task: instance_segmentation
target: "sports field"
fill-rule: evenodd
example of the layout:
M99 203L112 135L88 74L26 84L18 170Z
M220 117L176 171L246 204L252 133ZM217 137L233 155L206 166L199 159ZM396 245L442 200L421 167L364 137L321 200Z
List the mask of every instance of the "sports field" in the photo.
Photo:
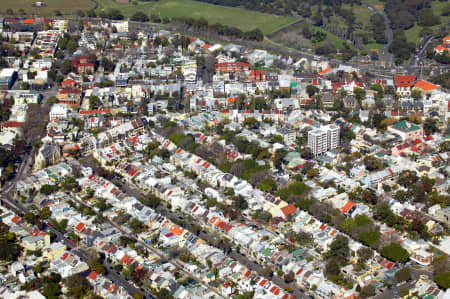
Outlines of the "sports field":
M163 17L181 17L204 18L211 24L216 23L220 23L224 25L233 26L245 31L258 28L266 34L270 33L286 26L296 21L295 17L288 17L262 13L238 8L227 7L215 5L189 0L161 0L157 2L137 2L137 4L126 4L118 3L114 0L97 0L99 5L98 10L113 8L120 9L127 18L139 10L147 14L151 13Z
M19 10L23 9L25 13L29 15L32 14L50 16L55 14L55 11L59 11L63 14L68 14L75 15L77 10L81 10L85 11L90 10L94 7L94 3L88 0L39 0L44 3L45 3L45 7L38 7L40 8L33 7L33 4L37 2L36 0L1 0L0 13L5 14L8 9L12 9L15 15L18 16L19 14Z

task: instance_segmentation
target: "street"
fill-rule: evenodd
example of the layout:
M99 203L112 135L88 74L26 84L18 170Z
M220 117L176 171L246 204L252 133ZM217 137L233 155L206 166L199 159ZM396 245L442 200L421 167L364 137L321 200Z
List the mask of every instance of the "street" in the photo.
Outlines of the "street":
M371 12L381 14L384 20L385 26L385 33L387 40L387 44L383 45L383 49L381 53L379 53L379 59L386 62L386 65L390 65L394 63L394 56L389 51L389 47L393 40L393 31L391 27L390 21L384 10L379 10L373 6L366 2L362 1L361 3L365 5Z
M247 257L234 250L232 250L229 256L235 259L248 268L253 271L264 277L263 272L264 267L255 262L252 261ZM177 219L181 219L185 222L184 226L188 229L193 226L200 224L197 222L190 222L188 217L182 217L179 212L175 213L168 209L164 201L161 201L161 204L156 209L157 212L167 218ZM291 287L293 295L297 298L308 298L308 296L294 283L287 284L284 279L274 275L272 278L266 277L264 278L271 280L279 286L283 288ZM119 188L129 196L137 198L141 197L142 192L135 187L125 182ZM205 228L200 231L197 236L211 244L214 244L216 240L216 236L207 229ZM94 170L99 171L99 166L92 159L89 155L84 161L86 166L92 167Z

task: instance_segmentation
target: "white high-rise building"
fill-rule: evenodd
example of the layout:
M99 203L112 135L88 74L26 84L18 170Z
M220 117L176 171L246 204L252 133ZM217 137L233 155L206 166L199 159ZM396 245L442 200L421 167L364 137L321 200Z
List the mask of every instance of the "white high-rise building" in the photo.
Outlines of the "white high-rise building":
M311 149L313 154L316 156L325 153L331 149L337 148L339 144L340 128L335 125L326 125L308 132L308 145Z

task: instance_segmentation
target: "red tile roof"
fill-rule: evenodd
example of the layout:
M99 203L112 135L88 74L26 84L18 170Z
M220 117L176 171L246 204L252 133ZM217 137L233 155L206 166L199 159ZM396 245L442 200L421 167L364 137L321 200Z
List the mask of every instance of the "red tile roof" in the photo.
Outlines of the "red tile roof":
M416 76L414 75L403 75L401 76L396 76L394 77L395 85L398 87L408 87L412 86L415 80L416 80Z
M66 260L69 254L68 252L65 252L61 258L61 260L64 260L62 261Z
M73 80L74 79L68 78L64 80L61 82L61 85L67 85L74 84L77 82Z
M274 295L278 295L280 293L280 289L276 286L273 286L270 290L270 292L274 294Z
M17 127L22 127L24 124L24 122L10 121L6 121L0 124L1 127L6 127L4 128L8 127L10 128Z
M332 67L329 67L319 73L320 75L324 75L325 74L332 70Z
M414 86L420 88L424 90L428 90L439 89L439 86L433 84L425 81L423 80L418 80Z
M94 271L92 271L88 277L95 281L97 278L98 273Z
M282 212L286 217L296 212L297 210L296 206L293 204L291 204L282 208L281 209Z
M14 216L11 220L12 222L16 224L22 220L22 218L18 216Z
M439 52L443 52L444 51L448 49L446 47L442 45L439 45L434 49Z
M240 62L222 62L224 63L219 63L215 64L215 67L227 67L231 66L240 67L249 67L249 65L248 63Z
M341 208L341 212L344 213L348 212L352 207L356 206L353 202L349 201L350 202L347 202L345 206Z
M169 229L171 232L178 236L181 236L183 234L184 230L184 229L174 224L175 225L172 225Z
M89 110L83 110L78 113L81 115L98 114L108 113L112 112L110 111L112 110L108 108L106 109Z
M81 222L74 228L78 231L81 232L83 229L85 225L83 225L85 224Z

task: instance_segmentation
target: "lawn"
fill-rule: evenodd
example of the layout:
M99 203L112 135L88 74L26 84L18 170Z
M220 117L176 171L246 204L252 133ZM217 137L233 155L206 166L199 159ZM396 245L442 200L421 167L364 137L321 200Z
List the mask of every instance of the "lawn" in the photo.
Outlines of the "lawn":
M161 0L157 2L139 2L135 5L131 4L124 4L118 3L113 0L97 0L100 9L111 8L119 8L125 16L130 16L136 12L141 11L146 13L150 13L164 17L181 17L204 18L211 24L215 23L219 23L230 26L234 26L246 31L258 28L262 30L265 34L269 34L296 21L295 17L288 17L262 13L238 8L226 7L188 0Z
M374 50L378 52L379 54L382 50L384 45L382 44L374 43L370 43L363 46L369 50Z
M94 4L88 0L47 0L43 1L47 7L35 8L31 6L37 1L35 0L1 0L1 13L6 13L6 9L12 9L17 16L19 9L23 9L27 14L50 15L54 15L55 11L58 10L63 14L74 15L77 10L82 10L86 11L92 9L94 6Z

